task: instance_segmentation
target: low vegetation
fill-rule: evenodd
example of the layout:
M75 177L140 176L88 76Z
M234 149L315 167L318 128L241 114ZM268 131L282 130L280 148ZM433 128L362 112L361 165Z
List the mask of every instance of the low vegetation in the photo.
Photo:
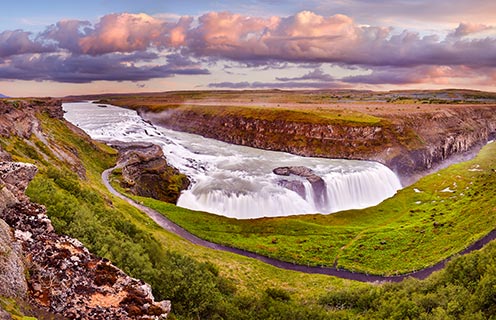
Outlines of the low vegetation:
M101 172L115 163L116 152L101 144L97 144L67 128L63 123L41 114L42 128L49 138L50 143L79 156L87 174L82 180L72 166L57 158L43 142L36 139L0 138L0 144L13 155L14 160L35 163L39 169L39 173L27 189L32 200L44 204L58 231L80 239L91 251L111 260L129 274L150 282L158 299L172 299L173 318L184 319L400 319L414 318L435 319L486 319L495 313L496 245L492 244L483 250L454 260L446 269L424 281L411 280L397 284L363 284L320 275L310 275L281 270L251 259L195 246L161 229L143 214L107 192L100 180ZM467 233L483 229L482 224L488 223L493 211L485 211L485 205L494 207L494 188L487 186L494 146L488 146L478 161L461 167L450 169L444 179L434 176L418 185L419 194L409 188L400 195L397 205L386 207L391 211L353 211L331 216L305 216L283 219L265 219L252 221L255 240L263 229L266 235L262 248L280 244L306 230L316 231L315 237L289 247L306 246L311 251L329 231L342 229L341 236L334 236L337 249L344 242L351 249L363 239L369 239L371 245L383 241L401 251L400 243L393 239L382 239L383 235L397 227L396 237L404 235L402 229L415 230L415 226L423 228L425 234L434 233L430 240L461 241ZM223 239L229 234L234 238L239 231L250 240L245 222L225 220L215 221L218 217L196 214L205 233L207 222L213 222L210 228L218 228ZM466 217L461 207L457 212L474 224L474 229L466 223L463 230L463 220L444 211L431 217L434 208L451 209L449 202L465 199L460 193L477 202L479 210L475 212L475 203ZM175 208L179 220L193 222L193 212ZM420 211L411 213L405 209L402 214L393 211L412 206L412 202L422 201L417 206ZM345 263L347 250L337 250ZM446 223L438 226L440 233L435 234L435 223ZM453 238L449 238L444 230L450 228ZM440 192L448 187L457 193ZM379 238L368 236L375 229ZM360 220L359 226L348 227ZM466 171L475 176L465 176ZM392 254L387 249L381 253Z
M496 243L492 242L481 251L454 259L445 269L422 281L411 279L402 282L356 288L352 289L346 288L327 293L320 298L320 304L325 306L329 310L353 310L353 319L427 319L432 320L467 319L493 319L496 312Z
M190 105L179 105L157 106L149 106L149 111L158 112L168 110L179 110L183 112L191 112L203 116L231 117L234 116L249 119L255 119L263 121L270 121L283 120L286 122L324 124L331 123L335 124L346 123L346 124L375 125L380 124L383 119L355 111L326 108L318 108L310 110L295 110L288 108L253 106L212 106Z
M210 241L247 250L271 257L304 265L333 266L350 270L374 274L389 275L405 273L425 268L457 253L491 231L496 227L496 188L494 184L496 163L496 143L486 146L475 159L455 165L422 179L413 185L398 192L395 196L372 208L340 212L330 215L307 215L278 218L267 218L251 220L239 220L185 209L151 199L134 197L139 201L153 208L192 233Z
M322 293L326 285L340 285L342 280L308 276L301 277L296 273L284 272L250 259L197 247L161 229L146 216L123 201L112 196L102 184L100 175L103 170L114 165L117 153L105 145L92 142L88 137L70 129L62 122L40 114L42 129L48 138L48 146L33 135L29 140L13 136L0 138L1 147L13 155L13 160L34 163L39 168L39 172L29 186L27 193L33 201L44 204L56 230L60 233L67 234L80 240L94 253L109 259L131 276L142 279L151 284L156 299L171 299L173 306L173 318L184 319L210 318L241 319L266 319L279 314L284 318L326 317L327 312L314 302L307 305L298 299L304 296L309 300L318 291ZM77 155L81 159L84 170L58 158L53 149L64 150ZM82 179L76 172L86 172ZM317 283L320 291L311 286ZM286 295L292 295L288 302Z
M32 310L25 302L21 302L14 299L2 297L0 295L0 319L25 320L36 320L36 318L25 315L33 313L37 314L38 313ZM8 314L11 318L3 318L7 316L4 314Z
M448 104L496 103L496 93L471 90L447 89L449 90L413 90L382 92L376 92L365 90L313 90L309 91L281 90L246 90L240 91L236 90L202 91L183 91L156 93L145 93L136 95L130 94L95 96L83 97L91 100L100 99L100 103L110 103L125 106L141 107L144 102L147 106L159 108L167 106L201 102L222 102L247 104L255 102L263 104L269 104L277 106L277 104L315 105L327 103L379 102L404 103L408 100L416 104Z

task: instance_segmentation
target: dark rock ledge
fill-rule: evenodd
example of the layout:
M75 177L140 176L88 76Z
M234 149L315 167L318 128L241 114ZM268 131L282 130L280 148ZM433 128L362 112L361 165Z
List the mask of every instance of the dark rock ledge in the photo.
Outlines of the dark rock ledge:
M292 166L288 167L279 167L274 169L273 172L274 174L282 176L288 176L293 175L305 178L311 185L313 190L315 203L320 207L322 207L328 202L327 195L327 189L325 181L321 177L317 175L309 168L302 166ZM304 186L300 181L294 181L283 180L279 181L280 185L296 192L305 199L306 196Z

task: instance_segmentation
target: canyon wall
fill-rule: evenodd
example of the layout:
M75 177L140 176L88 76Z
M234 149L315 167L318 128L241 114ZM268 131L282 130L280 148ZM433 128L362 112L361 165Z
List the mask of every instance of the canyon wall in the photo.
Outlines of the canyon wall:
M265 120L232 114L228 115L197 112L193 109L182 110L179 108L160 113L147 112L145 108L139 111L144 118L154 123L176 130L188 132L231 143L264 149L288 152L298 155L350 159L373 160L385 164L407 181L411 177L430 169L455 156L477 151L484 144L496 133L496 106L464 106L444 107L427 112L405 112L401 114L389 114L385 112L377 115L383 120L373 124L367 123L339 121L324 123L298 122L288 121L283 118L272 120Z

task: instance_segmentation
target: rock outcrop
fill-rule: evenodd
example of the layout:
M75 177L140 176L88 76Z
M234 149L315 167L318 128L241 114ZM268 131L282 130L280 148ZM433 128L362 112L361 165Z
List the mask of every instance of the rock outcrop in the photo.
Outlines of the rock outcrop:
M25 277L25 268L21 245L19 242L15 241L12 230L4 221L0 219L0 296L19 299L26 299L27 295L27 283Z
M167 162L160 146L152 144L127 144L121 143L112 145L119 149L119 157L117 167L122 169L122 186L129 189L133 194L141 196L148 197L171 203L176 203L182 190L186 189L190 183L187 177L179 172L176 168L169 166Z
M304 178L311 184L313 191L314 200L318 207L323 207L328 202L327 195L326 184L324 180L319 176L314 173L311 169L303 166L291 166L289 167L280 167L273 169L273 173L277 175L286 176L295 175ZM297 180L296 183L286 180L282 180L280 184L285 187L296 192L301 195L301 186L303 186L303 192L304 194L304 185L300 185Z
M45 153L49 152L62 161L71 165L73 171L77 173L80 178L85 179L86 174L84 166L82 164L76 151L63 148L55 141L50 137L43 134L41 121L36 114L45 114L54 119L63 119L64 114L60 100L50 99L18 100L1 99L0 102L0 137L10 137L14 136L23 140L40 155L45 160L51 158ZM5 161L10 160L10 156L7 152L0 149L0 160ZM41 147L30 140L31 136L35 136L44 147ZM70 129L82 131L68 123L66 124Z
M43 206L31 202L24 194L25 188L37 171L34 165L20 163L5 162L0 164L0 284L0 295L28 300L36 308L71 319L165 319L170 311L170 301L155 302L149 285L139 280L130 277L107 261L92 254L76 239L56 234ZM25 279L26 269L29 273L29 277Z
M20 233L16 229L14 238L14 231L4 221L0 219L0 284L0 296L24 300L27 296L27 283L25 277L26 266L25 266L21 243L15 239ZM35 166L29 164L6 162L0 162L0 215L11 207L22 201L28 200L24 193L28 183L34 176L37 170Z

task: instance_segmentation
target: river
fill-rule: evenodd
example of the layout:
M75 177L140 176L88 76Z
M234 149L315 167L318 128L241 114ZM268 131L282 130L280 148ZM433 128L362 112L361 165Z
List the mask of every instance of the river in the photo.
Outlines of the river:
M109 105L105 107L88 102L63 103L66 119L83 130L95 140L131 142L150 142L161 146L169 164L175 167L188 176L192 182L190 188L182 192L177 204L180 207L209 212L233 218L244 219L314 213L331 213L343 210L364 208L375 205L396 193L401 187L399 179L390 169L376 162L305 157L279 152L269 151L230 144L192 134L175 131L153 125L143 120L135 111ZM307 179L296 175L282 176L273 173L273 169L280 167L298 167L303 166L310 169L324 181L324 190L319 190Z

